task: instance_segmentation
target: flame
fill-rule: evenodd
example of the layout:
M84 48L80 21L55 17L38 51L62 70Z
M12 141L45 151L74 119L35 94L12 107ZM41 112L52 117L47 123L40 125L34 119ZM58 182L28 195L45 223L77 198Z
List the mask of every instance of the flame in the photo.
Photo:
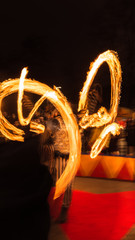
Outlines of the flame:
M18 92L17 108L18 112L18 117L20 124L24 126L30 124L30 131L36 132L38 134L44 132L45 128L42 124L39 124L31 120L36 111L46 98L55 106L60 113L66 126L69 138L70 151L69 158L67 165L63 173L56 183L56 189L54 198L59 197L65 190L67 186L71 181L75 175L79 166L80 162L81 148L81 139L79 129L76 120L69 104L65 96L61 93L60 89L55 87L55 85L53 90L48 86L35 80L27 79L26 76L28 72L27 68L24 68L21 73L20 79L10 79L5 81L0 84L0 129L1 133L9 139L19 141L24 141L24 131L18 128L13 125L3 116L2 111L2 102L4 98L16 92ZM121 67L116 53L112 51L108 50L100 55L92 64L83 88L80 94L80 98L78 107L78 111L83 110L85 106L88 93L95 76L99 68L103 62L107 62L110 70L111 80L111 95L110 110L109 112L103 107L100 108L96 114L89 115L88 109L81 119L79 123L82 128L93 127L98 127L106 125L102 131L99 137L95 142L90 153L90 157L93 158L97 156L104 146L109 136L109 133L115 134L119 134L120 126L114 122L117 115L117 111L119 102L120 95L121 77ZM27 118L23 118L22 106L22 102L24 91L26 91L41 96L32 109Z
M95 158L101 151L106 143L109 137L110 132L111 133L115 136L115 135L119 135L120 133L120 129L123 128L123 127L116 123L113 123L109 124L105 127L104 128L100 134L98 138L93 145L92 148L90 155L91 158Z
M90 115L89 114L88 109L86 112L80 120L79 124L84 130L88 127L98 127L109 124L113 123L115 121L117 114L120 96L121 84L122 79L121 68L117 53L109 50L99 55L97 59L90 65L90 70L88 73L87 78L85 82L82 90L80 93L80 97L78 107L78 111L82 111L85 107L88 94L90 88L98 70L101 65L105 62L108 64L110 72L111 82L111 97L110 108L109 112L103 107L100 108L97 113ZM110 132L112 133L111 127L106 126L103 130L101 134L94 144L91 151L90 156L92 157L96 157L106 144L108 137L108 133ZM114 124L112 129L116 128L113 132L118 133L118 128L120 129L119 125Z
M18 98L17 104L18 112L18 118L21 125L24 126L29 124L29 118L25 119L23 118L22 109L22 101L24 89L24 81L26 76L28 72L27 68L24 68L21 73L19 85Z
M18 109L18 118L21 125L26 125L30 124L30 130L39 134L44 131L44 126L35 122L31 121L32 117L36 111L42 103L46 98L57 108L61 115L66 126L68 132L70 149L69 159L65 170L61 176L58 180L56 184L56 189L54 198L59 197L64 191L75 175L78 169L80 163L81 145L81 139L79 129L76 120L69 104L67 100L64 96L56 86L54 90L48 86L35 80L27 79L25 78L28 71L25 67L22 71L20 79L7 80L1 83L0 88L0 129L1 133L9 139L19 141L24 141L24 131L16 127L10 123L8 121L2 114L2 101L5 97L14 93L18 91L18 101L17 105ZM23 118L22 109L22 100L24 91L25 91L40 95L41 97L36 103L33 108L29 114L27 118Z

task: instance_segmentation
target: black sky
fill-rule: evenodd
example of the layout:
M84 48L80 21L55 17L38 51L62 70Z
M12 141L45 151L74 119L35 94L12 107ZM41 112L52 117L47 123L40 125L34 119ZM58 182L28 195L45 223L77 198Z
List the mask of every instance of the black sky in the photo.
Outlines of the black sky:
M11 78L18 77L22 68L27 65L29 69L29 77L45 83L52 87L54 85L62 87L62 91L69 101L78 103L79 92L83 86L90 63L101 53L109 49L117 51L122 66L123 76L122 88L120 106L135 108L135 62L134 58L135 54L135 8L132 0L118 0L110 1L106 0L84 1L39 1L10 1L10 3L3 2L1 6L0 23L0 79L1 81L7 78ZM108 71L108 67L104 64L99 71L96 77L95 81L99 81L103 85L104 102L109 104L110 96L110 80Z

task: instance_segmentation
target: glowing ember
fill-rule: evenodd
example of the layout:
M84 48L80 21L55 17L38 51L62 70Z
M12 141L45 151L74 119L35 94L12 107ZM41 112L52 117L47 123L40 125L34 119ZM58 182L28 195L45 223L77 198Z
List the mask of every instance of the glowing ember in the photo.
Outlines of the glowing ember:
M24 135L24 131L14 126L10 123L7 120L3 115L1 109L2 105L2 101L5 97L14 93L19 90L18 97L18 118L21 125L28 125L30 122L30 130L37 133L40 133L44 131L44 126L35 122L31 121L32 117L36 111L42 103L46 98L57 108L61 115L63 119L67 129L69 138L70 150L69 159L65 170L59 179L56 184L56 189L54 198L59 197L64 191L75 175L78 169L80 163L81 145L81 140L79 131L77 123L73 113L72 112L71 108L66 99L59 90L55 87L55 91L46 85L37 81L29 79L25 79L26 74L28 69L24 68L21 75L20 79L8 80L1 83L0 88L0 130L2 134L11 140L22 141L24 140L23 135ZM26 119L23 118L22 109L22 103L23 91L25 91L40 95L41 97L36 103L34 107Z
M120 95L121 81L122 80L121 73L121 67L117 54L113 51L109 50L99 55L97 59L90 65L90 70L88 73L88 75L83 88L81 92L80 93L80 98L78 107L78 111L82 110L85 108L87 96L93 81L98 70L101 65L105 62L108 64L110 72L111 80L111 97L110 108L109 112L103 107L100 108L97 113L90 115L89 114L88 109L86 112L79 122L80 126L85 129L88 127L99 127L104 125L109 124L114 122L117 115L118 106L119 102ZM92 148L90 156L93 157L91 158L96 157L103 148L105 145L108 138L103 129L103 131L99 137L94 144ZM113 125L113 128L117 127L116 128L115 133L118 132L119 125ZM112 133L111 128L107 128L107 133L108 131Z

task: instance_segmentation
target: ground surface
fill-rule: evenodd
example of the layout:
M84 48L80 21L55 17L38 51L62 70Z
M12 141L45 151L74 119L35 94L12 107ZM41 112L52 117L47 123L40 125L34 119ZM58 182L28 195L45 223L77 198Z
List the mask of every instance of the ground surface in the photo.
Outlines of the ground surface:
M82 177L76 177L73 185L73 189L75 190L86 191L88 192L100 194L105 193L110 193L117 192L130 191L135 190L135 182L125 181L120 181L105 179L88 178ZM69 239L62 230L59 224L52 223L50 231L49 240L69 240ZM126 234L122 240L135 240L135 225L133 225L131 230Z

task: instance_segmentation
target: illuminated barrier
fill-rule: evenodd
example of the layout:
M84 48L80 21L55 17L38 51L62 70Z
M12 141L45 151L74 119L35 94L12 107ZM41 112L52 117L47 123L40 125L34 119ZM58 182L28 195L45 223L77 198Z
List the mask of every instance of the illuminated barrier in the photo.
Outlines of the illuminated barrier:
M79 169L77 173L77 176L88 177L103 178L114 179L127 180L131 181L135 180L135 158L133 157L114 156L110 155L99 155L95 158L94 159L90 159L88 154L82 154L81 157L81 163Z

